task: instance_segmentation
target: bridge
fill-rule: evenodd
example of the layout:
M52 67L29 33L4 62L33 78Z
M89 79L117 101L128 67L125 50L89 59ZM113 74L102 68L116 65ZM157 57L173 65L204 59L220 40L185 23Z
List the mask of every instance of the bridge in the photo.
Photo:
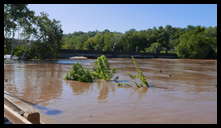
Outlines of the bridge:
M65 49L61 49L58 54L58 57L61 58L69 58L75 56L84 56L90 58L96 58L102 55L104 55L110 58L131 58L131 56L134 56L136 58L177 58L177 55L173 53L160 53L156 54L152 53L140 53L132 52L128 53L108 52L103 52L92 50L75 50Z

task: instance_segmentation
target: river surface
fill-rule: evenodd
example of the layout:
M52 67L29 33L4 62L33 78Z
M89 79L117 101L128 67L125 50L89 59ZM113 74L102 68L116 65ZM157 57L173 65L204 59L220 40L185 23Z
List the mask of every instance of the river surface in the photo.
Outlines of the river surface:
M4 64L4 90L29 102L34 104L38 104L37 107L41 113L43 119L47 123L217 123L217 61L215 60L172 59L136 59L141 69L148 80L151 86L150 88L124 87L120 87L112 82L99 81L92 83L87 83L72 81L67 81L63 79L65 75L70 69L73 63L79 62L86 66L91 67L95 60L90 59L81 61L69 60L57 60L37 63L35 62L22 62L11 64ZM109 59L111 66L117 69L116 76L119 76L120 80L124 80L131 81L126 72L135 73L135 69L130 59L114 58L116 59Z

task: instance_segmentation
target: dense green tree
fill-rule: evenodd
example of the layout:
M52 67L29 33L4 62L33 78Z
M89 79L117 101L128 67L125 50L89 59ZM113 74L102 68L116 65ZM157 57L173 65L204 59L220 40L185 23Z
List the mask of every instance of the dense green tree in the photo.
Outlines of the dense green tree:
M177 52L178 56L182 57L183 58L215 58L216 56L216 51L214 51L214 49L211 44L212 44L215 42L213 38L207 33L206 32L204 27L197 26L197 27L187 30L184 34L180 36L179 40L180 42L176 47Z
M91 37L93 38L90 38L84 42L83 47L84 48L80 50L95 50L95 44L96 46L95 37Z
M28 9L26 4L4 4L4 42L4 50L7 54L8 53L14 48L13 40L11 39L15 38L16 33L18 33L19 36L20 34L20 38L25 39L29 39L34 32L35 30L32 25L35 22L34 17L34 12Z
M217 54L217 27L208 27L205 31L206 37L207 35L208 39L209 37L211 42L210 45L212 47L216 54Z
M84 49L84 42L88 40L91 37L95 36L97 32L96 31L92 31L87 33L81 32L75 32L71 34L67 34L63 36L62 43L62 48L65 49L73 49L80 50Z
M36 22L37 30L37 34L35 35L37 40L44 45L47 49L51 54L48 55L48 57L56 57L59 49L60 49L61 45L62 35L63 37L63 32L61 28L60 22L54 19L52 20L49 19L47 14L45 13L41 13L41 15L36 17L37 24Z
M6 38L10 38L10 37L14 38L16 30L21 29L26 35L27 36L31 34L34 30L31 24L35 22L34 17L34 11L32 11L28 9L26 4L4 4L4 35Z
M146 51L150 53L152 53L159 54L162 49L162 45L158 42L153 42L155 43L152 43L150 47L146 48Z
M32 58L31 54L32 55L40 54L40 58L56 57L57 53L61 46L62 32L61 26L59 22L54 19L52 20L49 19L47 14L43 13L41 13L40 17L35 15L34 11L28 9L27 4L4 4L4 39L5 37L4 44L4 52L7 53L15 53L20 56L22 56L26 54L25 51L29 52L27 51L25 47L29 47L32 52L32 53L28 54L30 58ZM21 51L25 52L24 53L25 54L21 55ZM24 46L24 43L26 43L26 46ZM40 52L38 53L33 53L34 52ZM35 48L38 50L33 50ZM13 50L15 47L15 51ZM37 44L34 43L39 43ZM21 46L18 45L23 45Z
M137 31L135 29L131 29L128 31L123 35L122 36L119 42L122 49L122 51L127 52L137 52L138 50L138 45L137 47L138 42L139 38L138 40Z

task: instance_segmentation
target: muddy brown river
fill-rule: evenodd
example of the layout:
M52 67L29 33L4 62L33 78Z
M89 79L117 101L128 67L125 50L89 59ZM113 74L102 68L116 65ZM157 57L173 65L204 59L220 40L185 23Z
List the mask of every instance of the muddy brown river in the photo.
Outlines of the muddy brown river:
M172 59L136 59L149 82L151 86L150 88L124 87L120 87L112 82L98 81L90 84L81 82L71 81L66 81L63 79L66 73L76 61L72 60L56 60L48 62L32 63L34 62L20 62L12 64L4 64L4 90L29 102L37 105L35 106L41 113L42 120L48 123L148 123L217 123L217 61L215 60ZM120 80L124 80L131 81L126 72L135 73L135 69L130 60L131 59L114 58L116 59L109 59L111 66L117 69L116 76L119 76ZM94 59L78 61L90 68L95 60Z

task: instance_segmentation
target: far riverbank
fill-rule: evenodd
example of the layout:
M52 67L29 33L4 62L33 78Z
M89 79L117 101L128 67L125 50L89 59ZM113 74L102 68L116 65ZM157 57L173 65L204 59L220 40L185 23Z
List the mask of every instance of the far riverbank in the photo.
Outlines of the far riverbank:
M137 53L133 52L127 53L108 52L102 52L87 50L60 50L58 56L58 58L69 58L75 56L84 56L88 58L96 58L102 55L104 55L109 58L131 58L131 56L135 57L136 58L170 58L170 59L174 58L178 58L176 54L172 53L161 53L157 54L151 53Z

